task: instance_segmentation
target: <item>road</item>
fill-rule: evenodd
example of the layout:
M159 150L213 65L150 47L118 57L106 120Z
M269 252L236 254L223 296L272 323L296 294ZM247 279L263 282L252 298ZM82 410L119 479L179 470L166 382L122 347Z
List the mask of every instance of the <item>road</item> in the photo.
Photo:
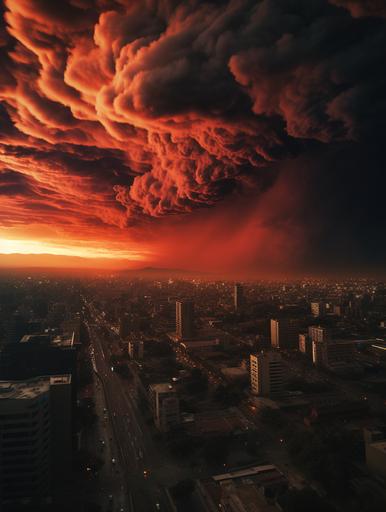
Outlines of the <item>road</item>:
M109 510L115 511L142 512L150 512L158 510L168 510L163 488L159 486L153 477L151 469L152 464L151 455L148 451L148 435L144 433L138 417L138 411L130 389L113 370L109 363L110 358L109 343L104 332L97 323L88 323L92 349L92 357L94 368L100 382L100 391L104 396L106 406L104 422L110 434L109 441L113 442L111 463L116 474L116 479L122 481L125 489L123 505L121 498L114 498Z

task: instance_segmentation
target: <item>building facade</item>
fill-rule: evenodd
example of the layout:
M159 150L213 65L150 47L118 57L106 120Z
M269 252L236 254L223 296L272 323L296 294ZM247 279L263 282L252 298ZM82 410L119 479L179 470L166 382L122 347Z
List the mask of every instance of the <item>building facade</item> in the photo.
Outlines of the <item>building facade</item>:
M130 358L133 359L138 360L142 360L144 356L144 341L140 339L130 339L128 343L128 353Z
M184 299L176 301L176 333L180 339L188 339L193 338L194 334L194 305L193 301Z
M284 373L284 369L281 355L279 353L270 351L266 352L263 351L255 355L251 353L250 358L250 373L251 389L254 394L265 397L275 397L279 396L283 393L285 384Z
M244 292L243 287L240 283L236 283L234 286L234 292L233 296L234 302L234 308L237 310L241 308L244 304Z
M173 386L167 383L162 383L158 384L152 384L149 389L150 399L150 404L153 414L155 424L158 429L163 432L166 432L176 427L180 423L179 400L177 393Z
M355 345L353 341L349 340L338 340L334 341L330 340L320 341L314 340L312 343L312 354L313 362L315 366L328 368L338 364L347 363L352 363L355 358Z
M312 357L312 342L309 336L309 335L302 333L304 334L299 334L299 351L303 354L307 356Z
M298 349L299 322L295 319L285 318L283 319L271 319L270 323L271 339L271 347L279 349Z
M69 471L71 463L72 443L71 414L72 409L71 375L58 375L60 376L39 377L23 381L0 381L0 508L22 504L33 504L37 506L49 502L53 491L53 482L57 481Z

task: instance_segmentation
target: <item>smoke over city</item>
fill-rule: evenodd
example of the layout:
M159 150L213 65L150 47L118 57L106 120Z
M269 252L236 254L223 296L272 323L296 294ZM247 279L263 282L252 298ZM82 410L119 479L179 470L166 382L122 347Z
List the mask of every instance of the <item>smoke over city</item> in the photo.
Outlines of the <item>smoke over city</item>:
M386 244L375 237L385 218L381 206L383 190L386 70L386 10L383 2L346 0L222 0L214 1L131 0L4 0L0 41L2 74L0 78L0 166L1 234L6 238L29 238L79 245L84 239L120 252L126 247L144 248L156 262L176 264L182 256L188 266L214 267L223 254L225 267L231 268L238 262L252 269L272 265L327 265L348 260L353 264L380 263L386 254Z

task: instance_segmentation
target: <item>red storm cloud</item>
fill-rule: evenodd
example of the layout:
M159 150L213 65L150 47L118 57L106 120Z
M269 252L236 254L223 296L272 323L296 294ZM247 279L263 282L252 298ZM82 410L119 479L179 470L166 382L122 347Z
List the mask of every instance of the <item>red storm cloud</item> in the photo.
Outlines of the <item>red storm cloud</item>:
M376 67L383 60L385 36L377 20L371 28L364 18L384 15L380 3L337 0L297 1L251 0L198 1L156 0L67 0L59 3L48 0L5 0L4 23L0 33L0 60L3 72L0 81L0 176L1 224L55 224L63 232L128 229L133 237L147 236L149 218L187 213L213 205L227 197L254 191L254 214L264 226L264 235L252 234L255 223L248 220L248 239L262 240L271 230L291 250L288 236L282 236L272 219L275 208L285 218L274 188L282 189L274 164L298 155L314 142L325 144L366 138L374 127L372 113L384 105L381 96L385 76ZM295 179L285 184L289 195L298 185ZM164 221L155 229L168 238ZM199 239L199 230L192 227L192 237ZM237 242L245 251L250 242ZM229 211L233 212L232 199L228 199ZM165 239L154 243L160 248ZM177 230L174 220L169 223Z

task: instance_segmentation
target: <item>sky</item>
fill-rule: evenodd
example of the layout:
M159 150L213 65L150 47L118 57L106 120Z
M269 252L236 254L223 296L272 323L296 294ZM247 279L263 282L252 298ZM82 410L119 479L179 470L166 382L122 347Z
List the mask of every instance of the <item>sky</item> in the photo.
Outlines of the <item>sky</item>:
M173 0L4 0L0 8L0 266L79 266L122 268L149 266L257 274L331 272L384 272L386 264L385 220L386 4L383 0Z

